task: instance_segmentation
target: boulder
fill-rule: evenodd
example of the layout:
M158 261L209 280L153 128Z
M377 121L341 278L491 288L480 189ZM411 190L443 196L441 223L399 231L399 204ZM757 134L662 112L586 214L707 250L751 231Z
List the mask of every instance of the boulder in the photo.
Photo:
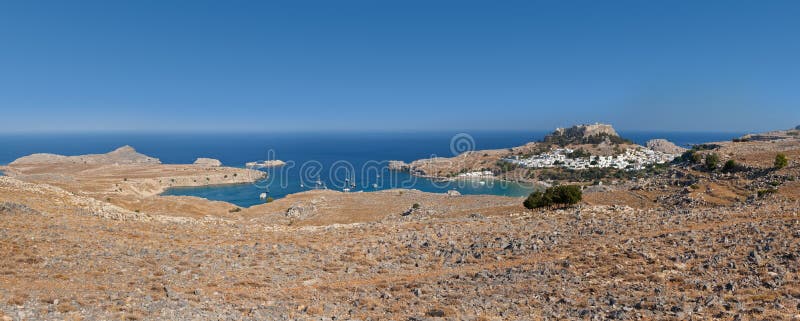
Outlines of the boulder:
M448 190L446 194L449 196L453 197L457 196L461 196L461 193L456 190Z
M210 167L218 167L222 165L221 161L211 158L197 158L193 164L196 165Z
M313 204L307 204L299 203L293 205L287 209L285 216L292 219L304 219L309 218L315 215L317 211L317 207Z

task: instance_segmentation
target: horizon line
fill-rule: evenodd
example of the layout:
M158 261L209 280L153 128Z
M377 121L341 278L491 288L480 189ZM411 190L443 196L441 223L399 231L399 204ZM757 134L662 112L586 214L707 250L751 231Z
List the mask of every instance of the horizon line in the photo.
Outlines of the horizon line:
M406 129L374 129L362 130L340 129L298 130L270 130L258 129L236 130L206 130L196 129L174 130L131 130L127 129L99 130L51 130L29 131L0 131L0 135L79 134L201 134L314 134L347 133L356 134L360 133L371 134L390 134L395 133L400 134L429 133L476 132L480 133L503 132L553 132L556 128L545 129L466 129L426 129L422 130ZM772 131L791 130L795 128L780 129L742 130L696 130L678 129L674 130L658 129L622 129L614 128L617 132L626 133L737 133L759 133Z

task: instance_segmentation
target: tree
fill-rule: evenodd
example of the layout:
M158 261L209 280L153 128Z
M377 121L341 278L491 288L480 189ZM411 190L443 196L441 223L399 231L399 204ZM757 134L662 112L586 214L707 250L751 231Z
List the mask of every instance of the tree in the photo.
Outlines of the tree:
M543 192L541 191L536 191L530 194L526 199L523 204L526 208L531 209L545 207L549 207L555 205L574 205L581 201L582 197L580 186L574 185L561 185L548 188Z
M523 203L526 208L531 209L544 207L548 207L552 205L552 201L549 197L545 197L545 193L541 191L535 191L530 194Z
M715 153L711 153L706 155L705 162L705 166L708 170L712 171L716 169L719 163L719 155Z
M553 194L552 199L555 204L568 205L572 205L576 204L581 201L582 197L582 193L580 187L576 185L562 185L553 187Z
M724 163L722 170L722 171L728 173L735 171L735 170L737 166L736 162L732 159L729 160Z
M775 158L774 165L775 169L780 169L786 167L788 164L788 160L786 155L782 153L778 153Z

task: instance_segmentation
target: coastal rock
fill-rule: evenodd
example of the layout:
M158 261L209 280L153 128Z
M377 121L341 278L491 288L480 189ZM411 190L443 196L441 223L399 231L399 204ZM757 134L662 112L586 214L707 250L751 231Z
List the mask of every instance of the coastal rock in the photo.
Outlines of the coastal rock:
M459 191L455 190L448 190L447 193L448 196L453 196L453 197L457 196L461 196L461 193Z
M659 152L670 154L679 154L685 152L687 149L680 147L669 141L665 139L653 139L646 142L646 148Z
M134 164L161 164L160 160L137 152L133 147L126 145L115 150L105 154L91 154L76 156L68 156L44 153L34 154L17 159L9 164L12 165L39 164Z
M223 164L219 160L210 158L197 158L193 164L196 165L210 167L219 167Z
M394 171L409 171L410 169L410 165L402 161L396 160L391 160L388 165L388 169Z

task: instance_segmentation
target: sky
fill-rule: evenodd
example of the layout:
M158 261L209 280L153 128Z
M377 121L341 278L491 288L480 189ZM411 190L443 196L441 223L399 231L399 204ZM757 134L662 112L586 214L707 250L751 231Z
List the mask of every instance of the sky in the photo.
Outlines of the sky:
M544 130L578 123L607 122L622 130L689 131L754 131L789 128L800 125L800 1L466 1L407 0L399 1L207 1L201 0L181 1L32 1L0 1L0 132L121 131L323 131Z

